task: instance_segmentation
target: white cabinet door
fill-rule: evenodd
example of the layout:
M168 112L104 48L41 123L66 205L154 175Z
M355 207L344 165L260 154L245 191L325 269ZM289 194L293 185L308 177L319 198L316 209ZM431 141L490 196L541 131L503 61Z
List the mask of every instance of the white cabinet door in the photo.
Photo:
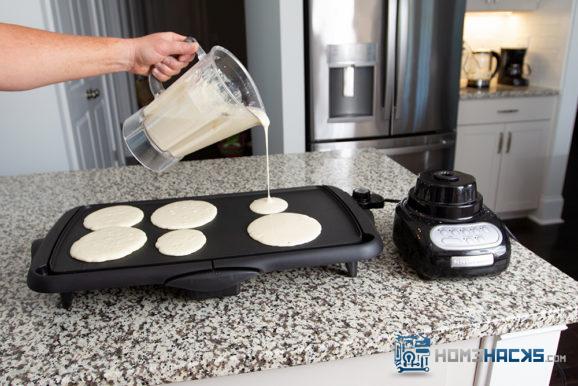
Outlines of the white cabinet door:
M539 4L539 0L467 0L466 10L470 12L475 11L527 11L536 10Z
M566 330L566 326L550 326L533 330L522 331L503 334L497 340L495 347L495 351L526 348L541 349L544 356L545 361L523 362L511 362L497 361L492 363L491 368L491 374L488 382L483 384L489 386L514 385L537 386L549 385L554 362L548 360L556 355L559 340L561 331ZM523 358L523 353L519 351L512 353L514 358L518 359Z
M458 126L457 133L456 153L455 162L455 169L464 172L471 174L476 178L478 190L483 196L484 202L490 209L495 209L497 185L499 176L501 155L500 153L504 142L504 124L486 124L484 125L476 125Z
M498 187L496 208L497 212L503 212L533 209L537 207L542 185L543 169L545 162L546 139L544 134L550 121L532 121L506 124L503 152Z

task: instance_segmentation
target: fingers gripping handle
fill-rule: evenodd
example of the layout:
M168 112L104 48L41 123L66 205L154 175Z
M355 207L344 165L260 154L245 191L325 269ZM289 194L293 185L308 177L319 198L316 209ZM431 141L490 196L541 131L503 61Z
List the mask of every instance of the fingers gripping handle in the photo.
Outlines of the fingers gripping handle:
M198 44L198 47L196 53L198 60L201 60L206 54L206 53L202 47L200 45L197 40L193 37L187 37L185 41L187 42L196 43Z
M152 94L155 98L163 92L166 91L161 81L154 77L151 72L148 77L149 87ZM206 55L206 52L202 49L200 45L199 45L196 54L199 61ZM199 43L194 37L187 37L184 42L195 43Z

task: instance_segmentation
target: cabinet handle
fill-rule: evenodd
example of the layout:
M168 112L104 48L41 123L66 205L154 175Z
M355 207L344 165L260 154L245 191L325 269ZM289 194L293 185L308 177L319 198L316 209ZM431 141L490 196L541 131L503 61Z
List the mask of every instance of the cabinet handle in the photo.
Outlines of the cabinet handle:
M500 133L499 135L498 148L497 153L500 154L502 150L503 142L503 133Z
M501 109L503 110L498 110L496 111L500 114L515 113L519 112L519 109Z
M506 148L506 153L509 153L511 148L512 137L512 133L510 132L508 132L508 136Z

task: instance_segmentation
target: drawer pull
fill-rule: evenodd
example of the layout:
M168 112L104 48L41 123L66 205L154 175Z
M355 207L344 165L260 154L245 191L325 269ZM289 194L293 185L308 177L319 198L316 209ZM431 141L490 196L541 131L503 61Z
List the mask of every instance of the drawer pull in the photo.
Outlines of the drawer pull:
M510 132L508 132L508 135L506 149L506 153L509 153L511 148L512 138L512 133Z
M498 146L497 153L500 154L502 150L503 142L503 133L500 133L499 135Z
M498 113L502 114L515 113L519 112L519 109L503 109L501 110L497 110Z

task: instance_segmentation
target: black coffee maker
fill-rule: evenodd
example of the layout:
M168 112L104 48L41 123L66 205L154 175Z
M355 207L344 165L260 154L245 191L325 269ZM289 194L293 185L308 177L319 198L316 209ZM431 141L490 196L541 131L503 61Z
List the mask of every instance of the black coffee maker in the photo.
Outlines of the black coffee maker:
M529 82L523 75L527 76L531 74L531 69L529 65L524 63L524 59L527 49L525 48L501 48L501 67L498 76L498 83L500 84L518 86L528 86Z

